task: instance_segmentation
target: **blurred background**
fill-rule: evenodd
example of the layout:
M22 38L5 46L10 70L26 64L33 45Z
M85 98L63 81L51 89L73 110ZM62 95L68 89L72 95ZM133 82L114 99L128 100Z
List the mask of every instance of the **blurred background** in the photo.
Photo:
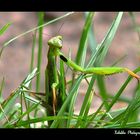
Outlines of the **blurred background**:
M4 76L5 82L5 86L3 90L4 97L7 98L13 90L15 90L20 84L24 78L28 75L30 66L31 54L32 43L33 37L33 33L31 33L19 38L8 45L8 47L4 49L2 56L0 60L0 80L1 82ZM135 30L133 24L131 17L129 16L128 12L125 12L120 25L113 41L110 48L107 56L104 63L104 66L109 66L113 64L117 60L122 57L124 57L117 66L127 67L132 70L140 66L140 42L138 34ZM41 91L44 92L44 72L47 62L46 58L47 56L47 50L48 48L47 43L48 39L54 36L59 35L63 35L63 42L64 46L62 50L67 57L71 49L71 56L74 61L75 55L78 47L84 22L85 16L83 12L76 12L76 13L48 26L44 26L44 34L43 38L44 42L43 46L42 61L41 74L42 72L41 87ZM37 12L0 12L0 28L10 21L12 24L9 28L4 35L0 36L0 47L7 41L12 38L20 34L37 26L38 20ZM95 39L96 43L100 43L106 33L112 22L117 12L96 12L95 14L93 27L95 35ZM126 79L128 75L127 73L123 73L114 75L110 76L107 76L106 80L107 85L106 85L109 89L109 91L114 93L122 84ZM133 79L124 92L124 96L132 96L131 92L133 93L135 85L137 84L137 80ZM46 12L45 18L46 22L66 13L64 12ZM79 106L84 96L84 86L82 86L80 90L81 95L79 95L77 109L78 111ZM140 12L135 13L136 19L137 24L140 25ZM35 51L35 60L36 62L37 54L38 44L36 44ZM89 55L91 54L90 48L88 51ZM100 99L97 98L97 104ZM123 106L123 104L118 104ZM35 89L35 87L32 88Z

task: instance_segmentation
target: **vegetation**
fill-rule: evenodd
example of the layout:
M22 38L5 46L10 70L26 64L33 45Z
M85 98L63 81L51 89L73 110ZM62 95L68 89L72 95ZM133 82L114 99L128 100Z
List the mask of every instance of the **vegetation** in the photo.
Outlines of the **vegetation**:
M94 17L96 13L92 12L85 12L85 23L82 31L78 48L75 60L73 60L65 55L60 49L65 46L61 44L62 38L60 35L55 38L48 40L49 51L46 53L48 64L46 64L45 80L44 82L45 86L44 93L41 92L40 87L41 71L42 51L43 43L43 29L53 23L65 18L65 21L71 15L76 13L71 12L47 22L44 21L44 12L38 12L38 26L19 35L5 42L0 52L0 57L3 53L3 50L12 42L21 37L34 31L32 52L31 55L30 72L17 88L11 94L7 99L3 99L3 87L6 86L3 78L0 87L0 124L1 128L139 128L140 126L139 114L140 98L140 92L139 77L136 73L140 71L140 67L134 70L133 72L127 68L115 66L121 61L120 57L116 62L112 62L112 66L102 67L112 42L116 34L118 28L123 17L123 12L117 12L106 34L101 42L97 44L92 26ZM106 74L110 77L114 74L117 74L121 72L127 72L128 76L117 92L115 90L112 97L109 90L106 86ZM83 80L84 82L85 80L88 87L85 91L84 99L78 114L75 113L74 109ZM131 99L121 96L134 77L138 82L136 85L133 98ZM101 99L101 103L95 111L90 112L92 102L95 102L95 96ZM127 103L127 107L112 110L112 107L119 101ZM131 12L129 14L132 20L134 27L139 34L139 29L136 23L135 14ZM35 45L38 40L38 51L37 66L34 66L35 56L34 57ZM8 27L13 23L7 23L0 31L1 37L6 32L8 32ZM32 80L36 77L36 91L33 91L32 86ZM66 72L70 70L72 72L70 81L66 79ZM88 48L91 53L91 55L87 64L86 65ZM98 85L99 95L96 94L95 87ZM39 37L37 40L37 32Z

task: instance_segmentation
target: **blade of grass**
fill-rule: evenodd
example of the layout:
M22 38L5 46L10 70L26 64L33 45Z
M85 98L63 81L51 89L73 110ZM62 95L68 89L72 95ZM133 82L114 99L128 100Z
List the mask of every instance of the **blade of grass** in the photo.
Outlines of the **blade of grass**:
M3 26L0 30L0 36L4 34L5 32L9 27L12 23L7 23L7 24ZM2 47L0 51L0 59L4 48L5 47Z
M34 54L36 42L36 30L35 33L33 35L33 42L31 56L30 69L30 74L31 72L32 71L33 71L34 58ZM30 90L32 86L30 83Z
M117 65L119 63L125 58L126 58L127 55L124 55L118 59L114 62L113 63L111 66L112 66L112 67Z
M42 48L43 44L42 46L43 40L43 33L42 35L43 31L43 27L42 27L37 30L39 30L39 34L38 47L38 51L37 64L37 68L39 73L36 78L36 92L39 92L40 88L40 83L41 73L40 69L41 69L42 55ZM44 12L39 12L39 16L38 14L39 17L38 26L42 25L44 22Z
M8 123L9 121L9 120L6 114L5 113L5 112L2 106L1 105L0 103L0 110L2 111L3 115L7 121Z
M121 21L122 15L123 17L123 12L119 12L116 16L115 19L114 19L109 31L108 32L106 36L102 42L102 46L103 44L104 46L102 50L98 56L97 57L95 64L95 66L100 66L103 62L105 58L105 56L106 56L110 45L113 40L114 37ZM108 98L107 94L107 90L105 84L103 76L101 76L97 75L97 80L98 86L100 93L99 91L101 98L102 96L102 100L107 100ZM108 104L106 101L105 104L106 109L108 108Z
M4 77L3 77L0 87L0 105L4 100L4 98L2 96L2 91L4 87L5 82Z
M83 54L87 52L86 51L87 46L86 48L87 44L88 36L92 23L93 18L94 16L94 12L89 12L87 17L86 20L83 30L81 37L79 46L76 57L75 62L79 65L84 66L85 60L85 56L87 55Z
M131 102L131 99L127 98L123 96L120 96L118 99L118 101L129 103ZM114 95L108 94L108 97L111 99L115 98L114 97Z
M136 122L133 122L127 123L125 128L130 128L128 129L133 128L139 128L140 126L140 121ZM102 127L104 128L120 128L120 125L118 124L113 125L115 124L106 126Z
M32 70L33 72L34 59L34 55L36 43L36 36L37 30L36 30L33 35L33 40L32 45L33 43L32 47L31 56L30 69L30 74ZM30 87L31 90L32 86L32 80L29 87ZM28 101L28 109L30 106L30 101ZM28 117L30 120L30 116L29 118L30 114L28 114Z
M123 14L123 12L118 12L118 13L112 23L111 26L102 42L100 43L104 46L102 50L96 59L97 59L95 64L96 66L100 66L103 62L108 51L110 45L113 40L117 30L121 21ZM98 47L97 48L98 50Z
M9 27L12 23L10 22L8 23L1 28L0 31L0 36L4 34L5 32Z
M92 114L90 118L85 127L87 128L90 124L90 123L94 121L95 118L101 110L103 108L105 100L99 107L96 112Z
M120 118L122 114L126 109L126 107L122 107L124 108L116 109L118 110L109 111L109 113L112 117L113 119L112 118L111 122L115 122L116 123L118 119L117 118L117 117ZM107 115L105 119L108 119L108 117Z
M95 37L93 26L89 27L91 28L89 31L89 40L88 38L89 42L89 45L92 52L95 52L96 50L97 43ZM88 17L88 12L85 12L84 14L86 19L87 15Z
M74 13L75 12L69 12L55 19L41 25L31 29L32 30L29 30L21 34L20 34L17 36L4 43L4 46L6 46L10 44L12 42L20 37L21 37L27 34L36 30L38 30L38 29L53 23L68 16Z
M100 49L102 52L102 48L104 48L105 52L107 52L109 45L113 39L113 38L118 27L121 20L122 14L124 13L120 12L120 14L119 12L112 24L109 30L101 44L99 44L97 48L99 48L96 50L99 50L95 52L95 55L94 53L92 54L96 56L100 53ZM103 81L104 80L100 81L102 79L98 79L98 82L102 82L102 83L98 85L101 85L100 89L102 89L102 88L104 89L100 91L103 93L107 90L106 89ZM107 99L107 98L106 94L103 94L102 96L104 101L108 100ZM107 108L108 106L107 102L106 101L105 104ZM99 63L103 62L101 61L101 59ZM103 47L104 45L106 47ZM104 56L105 58L105 53ZM95 56L94 58L96 58Z
M13 91L9 97L5 100L3 101L1 105L2 105L3 111L4 109L5 114L8 114L15 103L16 100L21 92L20 91L21 87L22 89L22 84L23 84L28 87L30 83L32 78L33 78L36 73L37 69L36 68L32 71L33 72L29 74L23 81L19 87L20 88L18 88L14 91ZM4 115L1 111L0 114L0 118L1 120L4 116L2 115Z
M41 122L53 120L57 120L68 119L74 119L74 117L63 116L57 117L59 116L48 116L46 117L36 118L29 120L24 120L26 121L23 120L17 123L16 126L19 127L24 126L28 124L36 123Z
M120 123L121 127L125 127L127 122L128 122L129 118L135 115L134 113L136 109L140 106L140 93L139 95L140 91L140 84L139 87L134 98L128 106L125 111L123 117L122 115L121 124Z
M74 13L75 12L69 12L55 19L41 25L36 27L24 32L25 33L20 34L9 40L4 43L3 46L0 51L0 58L1 56L1 55L4 49L5 48L12 42L21 37L27 34L37 30L43 27L53 23L66 17Z
M103 101L107 101L108 99L108 95L107 92L108 94L105 83L104 78L103 76L99 76L98 74L97 78L97 82L99 90L99 93ZM105 102L105 107L107 110L108 106L108 102Z
M93 76L91 80L87 91L85 95L84 102L83 100L82 106L80 110L79 117L83 117L84 116L84 112L85 112L88 101L88 100L90 96L90 94L92 90L93 85L95 81L95 76ZM79 119L79 122L78 120L75 127L78 127L80 124L81 123Z
M130 17L132 21L132 23L134 27L134 28L137 32L139 40L140 42L140 31L136 29L138 28L138 26L136 22L136 20L134 12L129 12Z
M108 31L106 35L100 44L97 45L96 51L92 53L91 57L90 57L88 65L85 67L91 67L95 62L97 58L101 53L104 48L105 50L105 46L106 47L108 47L113 39L113 38L118 27L118 26L123 14L123 12L119 12L116 17ZM98 64L101 64L101 63L102 62L100 58L100 63L98 61ZM105 53L108 49L109 48L107 48L106 49ZM102 55L102 59L104 58Z
M88 35L90 28L91 27L94 14L93 12L89 12L89 13L85 22L85 26L84 24L83 30L80 41L79 47L77 53L75 62L79 65L84 66L85 61L86 57L86 53L87 47L86 48L87 43ZM74 94L76 95L72 97L69 107L69 115L72 116L73 114L74 105L77 97L78 91L77 89L77 94ZM68 120L67 125L68 128L70 125L70 120Z
M131 81L133 77L129 76L128 77L127 79L122 86L116 94L109 105L107 110L106 109L106 114L105 112L101 118L100 117L101 120L105 118L107 112L109 112L113 105L115 104L122 93L127 86L130 81ZM138 73L136 72L140 71L140 67L138 68L135 70L134 69L134 73Z
M36 107L40 104L38 103L36 104L34 104L29 107L31 108L29 108L19 116L18 117L17 119L5 125L7 126L4 126L9 128L10 127L14 127L21 121L24 116L28 114L32 111L36 109ZM29 119L29 121L30 121L30 120Z
M121 13L118 13L111 26L103 40L97 47L97 51L94 53L92 54L96 56L94 58L94 62L95 60L98 56L99 55L100 57L102 57L98 63L99 66L102 62L106 54L110 44L112 41L114 37L120 22L123 14L123 12L119 12ZM107 100L107 96L106 94L107 92L105 93L106 90L104 82L102 77L102 80L101 77L99 79L98 77L99 86L100 86L99 88L102 94L100 95L102 96L104 101ZM105 104L105 105L107 109L108 105L106 101ZM100 54L103 56L101 56L98 54ZM104 54L102 55L102 52ZM91 58L90 60L92 60ZM103 87L103 91L102 89Z
M21 96L23 96L23 101L25 105L25 110L27 110L29 108L31 107L27 104L29 103L27 99L26 101L26 97L24 93L25 92L20 92L22 93ZM27 117L29 121L30 119L30 114L28 112ZM22 111L24 109L24 105L23 107L21 103L21 105ZM30 125L27 126L30 127ZM22 113L21 112L21 114L22 114Z
M85 113L84 111L83 119L86 120L87 120L89 111L90 109L93 98L94 93L92 92L90 92L90 93L87 104L85 108ZM85 122L83 121L84 122L80 124L80 128L85 128L86 122L85 124L86 121Z
M71 90L68 95L67 98L63 104L57 115L59 118L59 116L63 116L63 114L65 110L73 96L73 95L77 93L78 92L76 92L83 77L83 75L79 76L75 82L75 83L71 89ZM59 120L54 120L50 127L51 128L57 128L57 127L61 120L57 121Z

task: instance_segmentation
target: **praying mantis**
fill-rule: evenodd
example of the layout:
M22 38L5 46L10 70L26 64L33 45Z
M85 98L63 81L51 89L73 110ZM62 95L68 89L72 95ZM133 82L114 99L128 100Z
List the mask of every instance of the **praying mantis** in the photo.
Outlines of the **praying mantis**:
M69 67L75 71L81 72L81 73L85 74L89 74L106 75L110 75L119 73L123 72L127 72L128 74L132 76L138 80L140 79L140 76L139 76L127 68L121 67L97 67L83 68L78 65L74 62L68 58L64 56L65 55L61 52L62 46L63 48L62 41L62 36L58 35L59 36L52 37L48 42L49 49L47 59L48 57L48 63L45 71L45 75L46 79L45 80L45 89L47 101L51 106L52 107L52 111L48 111L48 115L56 115L57 111L57 107L59 90L59 76L57 71L56 62L56 58L58 57Z

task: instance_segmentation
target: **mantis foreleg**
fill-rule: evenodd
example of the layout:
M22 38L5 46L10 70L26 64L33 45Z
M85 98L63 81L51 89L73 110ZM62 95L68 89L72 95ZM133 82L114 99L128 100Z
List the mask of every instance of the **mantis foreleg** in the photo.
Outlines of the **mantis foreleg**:
M85 69L81 67L69 59L65 57L62 53L58 53L60 54L60 59L62 59L66 64L72 68L77 71L79 71L86 74L90 74L94 73L92 74L105 75L110 75L123 72L126 72L137 79L140 79L140 76L139 76L127 68L119 67L97 67L85 68Z

